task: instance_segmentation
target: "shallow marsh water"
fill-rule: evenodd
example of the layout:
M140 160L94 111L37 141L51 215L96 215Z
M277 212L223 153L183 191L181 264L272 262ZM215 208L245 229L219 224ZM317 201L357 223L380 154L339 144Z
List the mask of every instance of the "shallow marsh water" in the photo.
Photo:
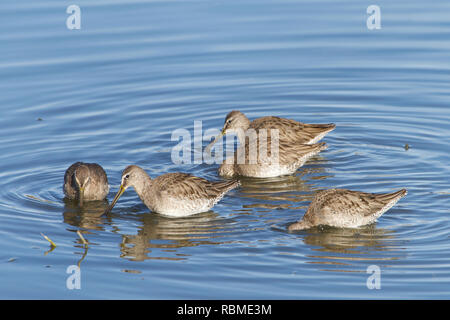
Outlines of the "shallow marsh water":
M206 299L401 298L450 298L450 2L442 0L429 3L416 0L405 2L377 1L382 13L382 29L367 30L367 4L355 0L340 4L333 1L156 1L134 0L98 1L76 0L82 11L81 31L66 29L66 2L56 1L1 1L0 58L0 250L1 298L32 298ZM179 142L170 140L173 131L181 128L193 133L194 121L202 121L203 129L220 128L228 110L240 109L251 118L267 115L278 115L310 123L335 123L338 127L323 139L330 147L298 170L297 175L264 180L244 179L242 187L230 193L209 212L177 220L148 212L135 193L127 190L110 215L98 217L106 204L93 202L81 210L63 199L62 184L65 169L75 161L98 162L106 169L111 185L110 201L117 190L122 169L129 164L140 164L153 177L169 172L183 171L217 181L217 164L173 164L170 151ZM410 193L373 225L357 229L315 229L293 233L286 232L286 226L302 216L316 191L336 187L382 193L406 187ZM381 268L381 289L368 290L366 269L373 264ZM69 290L66 285L68 266L81 266L81 289ZM77 235L78 229L90 243L86 248ZM52 251L42 232L58 245Z

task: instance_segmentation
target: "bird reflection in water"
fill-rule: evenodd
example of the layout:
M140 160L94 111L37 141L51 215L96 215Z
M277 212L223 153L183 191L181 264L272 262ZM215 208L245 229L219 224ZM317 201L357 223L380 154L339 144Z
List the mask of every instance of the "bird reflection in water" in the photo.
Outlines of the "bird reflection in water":
M64 199L65 204L64 217L64 222L73 226L80 228L88 229L93 230L104 230L103 226L105 222L109 217L103 214L105 210L108 206L108 202L106 200L102 201L92 201L86 202L81 208L77 202L72 200Z
M385 264L389 261L398 260L398 242L395 236L394 231L377 227L375 223L357 228L340 228L325 226L320 226L298 232L295 236L302 238L304 245L300 250L309 250L301 253L308 260L306 263L318 265L321 271L342 272L350 272L365 273L367 265L384 263ZM386 251L381 258L376 252ZM333 269L327 269L323 266L333 266ZM388 255L387 251L392 251L392 255Z
M188 259L186 255L177 253L178 248L198 246L199 245L213 245L224 242L219 239L223 237L227 234L227 219L219 219L218 213L211 211L200 214L179 218L166 217L162 215L154 214L145 214L137 216L142 224L135 235L122 235L121 252L121 257L135 261L141 261L149 259L182 260ZM120 229L115 231L120 234Z
M296 175L290 175L271 178L240 178L241 184L240 197L257 200L257 202L249 204L244 204L242 208L282 209L290 209L301 210L307 208L307 204L314 198L313 190L315 187L315 181L326 179L333 176L325 172L324 167L306 167L300 169ZM320 156L315 157L316 162Z
M150 259L181 260L187 259L187 255L176 252L178 248L224 243L223 238L234 230L228 225L233 222L233 218L221 218L216 212L210 211L186 217L175 218L148 212L140 213L142 205L119 214L110 213L106 215L102 215L108 206L107 201L94 201L87 203L81 208L74 201L66 201L64 216L64 222L78 228L101 231L105 230L105 225L109 225L112 232L120 235L122 239L120 243L120 257L134 261L142 261ZM136 234L124 234L121 228L121 224L137 226ZM77 239L77 247L83 247L85 251L81 260L85 258L87 246Z
M109 220L109 217L103 215L104 212L108 205L108 200L98 201L93 201L85 202L82 207L79 206L77 201L68 199L64 199L65 205L63 216L64 222L77 228L79 233L79 229L92 230L104 230L104 223ZM77 262L77 266L81 269L81 262L86 258L89 248L89 244L80 233L80 234L75 233L76 241L75 248L82 248L83 252L78 252L75 254L80 254L81 258ZM77 232L74 230L68 230L72 232Z

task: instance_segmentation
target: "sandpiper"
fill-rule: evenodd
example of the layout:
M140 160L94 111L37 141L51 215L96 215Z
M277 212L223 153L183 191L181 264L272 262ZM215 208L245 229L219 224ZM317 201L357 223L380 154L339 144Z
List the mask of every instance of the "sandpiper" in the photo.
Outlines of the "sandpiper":
M67 169L64 176L63 190L67 198L72 199L76 199L79 201L79 205L82 206L84 201L99 200L104 200L109 192L109 186L107 176L103 168L99 165L95 163L90 163L76 162Z
M346 228L355 228L375 222L381 215L393 206L403 197L407 195L407 189L402 189L393 193L376 194L342 189L329 189L316 194L307 211L301 220L288 226L289 231L308 229L315 226L324 225Z
M119 190L105 213L110 212L125 190L131 186L134 188L139 197L150 210L167 216L180 217L208 211L229 191L240 185L239 181L235 180L217 182L213 182L185 173L168 173L153 179L141 168L135 165L130 165L124 169Z
M234 176L241 176L259 178L267 178L293 174L310 158L326 148L325 143L321 143L310 145L303 144L295 145L279 141L278 150L278 155L275 157L268 156L262 158L260 152L251 152L251 147L252 143L247 142L237 150L232 159L227 159L220 166L218 170L219 175L230 178ZM267 141L268 150L271 146L270 137ZM240 153L244 155L244 159L240 161L239 156Z
M306 124L292 120L271 116L264 117L256 119L251 122L241 111L232 111L227 116L221 133L207 147L205 151L209 152L214 144L223 136L229 132L237 134L240 146L233 158L229 158L220 166L218 171L221 176L230 177L237 175L250 177L265 178L292 174L310 158L326 148L325 143L315 143L335 128L335 124ZM244 155L239 158L239 154Z

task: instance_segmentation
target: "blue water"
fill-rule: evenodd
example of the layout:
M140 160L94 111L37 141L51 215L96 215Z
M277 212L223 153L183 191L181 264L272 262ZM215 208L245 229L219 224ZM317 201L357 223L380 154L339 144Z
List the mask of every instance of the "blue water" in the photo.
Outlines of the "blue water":
M450 298L450 5L448 1L367 2L355 1L233 0L221 1L79 0L72 2L56 0L36 1L1 0L0 7L0 288L0 298L50 299L107 298L130 299L199 299L434 298ZM309 123L335 123L337 128L323 139L330 147L306 163L294 176L265 180L245 179L241 188L231 192L209 212L178 220L149 212L132 190L125 193L110 215L97 217L104 207L95 203L81 210L63 201L62 185L64 172L74 161L97 162L105 168L111 185L110 201L120 185L121 170L131 163L142 166L153 177L169 172L183 171L216 181L218 164L173 164L170 151L179 142L171 140L173 130L186 129L193 134L194 121L202 121L203 130L221 127L227 112L237 108L252 119L266 115L277 115ZM410 193L374 224L357 229L317 229L288 234L285 226L301 218L316 191L336 187L371 192L387 192L406 187ZM66 8L73 3L81 7L81 30L66 29ZM381 7L381 30L368 30L366 8L373 3ZM79 264L81 272L81 288L70 290L66 285L68 266ZM373 264L381 269L381 288L369 290L367 268ZM58 245L52 250L40 233L47 235ZM84 247L77 230L90 242Z

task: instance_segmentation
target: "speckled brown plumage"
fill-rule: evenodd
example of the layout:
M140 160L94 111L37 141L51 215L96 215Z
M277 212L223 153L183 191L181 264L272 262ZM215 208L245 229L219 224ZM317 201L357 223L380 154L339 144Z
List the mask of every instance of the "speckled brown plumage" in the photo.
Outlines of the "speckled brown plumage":
M306 229L320 225L325 225L337 227L343 227L354 228L375 222L378 217L388 210L407 194L407 190L403 189L393 193L376 194L342 189L329 189L316 194L307 211L300 221L292 224L288 228L289 231Z
M218 172L220 176L228 177L232 177L237 175L242 176L264 178L292 174L305 163L308 159L327 148L326 143L321 143L309 145L305 144L299 144L295 145L282 141L278 141L278 157L271 158L272 154L271 151L272 141L269 135L267 138L267 157L262 157L259 151L254 152L250 150L258 150L258 143L253 143L246 139L244 145L239 147L232 159L228 159L220 165ZM240 160L238 154L243 153L243 159Z
M246 116L241 111L233 110L225 118L224 126L222 131L226 134L228 131L232 132L236 130L241 129L245 131L250 128L258 131L262 129L277 129L279 132L279 139L294 144L312 144L317 142L329 132L335 129L335 124L308 124L293 120L274 116L267 116L256 119L250 122Z
M226 118L221 134L206 148L208 152L217 140L222 136L228 133L236 133L240 143L240 147L233 157L229 158L220 166L218 171L221 176L230 177L237 175L262 178L292 174L307 161L306 160L326 148L325 144L314 144L335 128L335 124L306 124L293 120L273 116L269 116L256 119L251 122L242 112L236 110L229 113ZM270 158L272 142L276 138L278 142L278 157ZM260 151L260 146L263 141L260 136L267 136L267 141L266 148L268 157L264 157L265 153ZM245 154L245 157L239 158L238 153Z
M239 186L239 182L235 180L216 182L212 182L202 178L185 173L167 173L152 180L143 169L135 165L130 165L123 171L120 189L107 211L111 210L123 192L129 187L133 187L140 198L149 209L155 212L170 216L185 216L210 210L227 192Z
M80 187L84 187L84 194L83 199L88 201L93 200L101 200L105 199L109 191L109 186L107 176L105 172L101 166L95 163L90 163L76 162L69 167L66 171L64 177L63 191L67 198L80 200Z
M253 120L250 124L250 128L257 130L264 129L279 129L279 136L281 140L299 144L312 144L317 142L329 132L335 129L335 124L308 124L289 119L272 116L268 116Z

